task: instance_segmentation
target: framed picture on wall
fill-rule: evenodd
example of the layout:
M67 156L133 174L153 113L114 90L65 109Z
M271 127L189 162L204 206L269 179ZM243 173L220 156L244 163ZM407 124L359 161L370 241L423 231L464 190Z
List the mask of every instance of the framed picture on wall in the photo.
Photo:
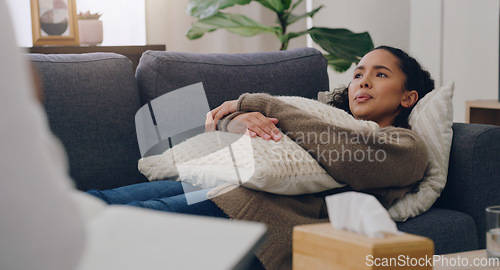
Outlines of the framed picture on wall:
M75 0L31 0L31 6L32 27L33 43L34 46L52 45L79 45L77 24L76 5Z

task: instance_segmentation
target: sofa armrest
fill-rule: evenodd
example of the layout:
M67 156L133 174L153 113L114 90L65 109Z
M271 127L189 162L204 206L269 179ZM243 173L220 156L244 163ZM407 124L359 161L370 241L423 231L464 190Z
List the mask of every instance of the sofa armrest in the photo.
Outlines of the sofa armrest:
M447 184L436 204L440 207L457 210L468 214L473 217L476 222L480 248L485 248L485 208L492 205L500 205L500 126L476 124L454 123L453 128L454 133L451 150Z
M92 188L107 189L135 183L148 181L137 169L137 161L140 157L135 128L135 114L140 107L140 100L131 62L124 56L112 53L91 53L89 54L29 54L28 58L33 62L40 75L44 90L44 105L52 132L61 140L67 152L70 168L70 174L76 184L77 188L84 191Z

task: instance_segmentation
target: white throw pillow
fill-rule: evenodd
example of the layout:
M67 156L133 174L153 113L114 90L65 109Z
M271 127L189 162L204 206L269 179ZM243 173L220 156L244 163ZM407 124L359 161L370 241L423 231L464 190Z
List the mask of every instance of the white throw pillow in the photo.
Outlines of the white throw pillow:
M426 144L429 155L429 164L426 170L424 177L419 186L419 191L415 193L409 193L389 208L389 212L392 218L397 221L403 221L421 214L430 209L440 195L446 184L448 171L448 166L453 134L452 128L453 120L453 109L452 102L454 87L454 81L432 91L422 98L416 105L409 117L409 122L411 129L421 136Z
M343 186L332 179L320 165L301 147L286 135L278 142L226 132L217 131L198 135L179 144L159 155L142 158L139 162L139 170L150 180L161 180L171 178L203 188L215 187L227 183L239 184L252 189L287 195L311 193Z

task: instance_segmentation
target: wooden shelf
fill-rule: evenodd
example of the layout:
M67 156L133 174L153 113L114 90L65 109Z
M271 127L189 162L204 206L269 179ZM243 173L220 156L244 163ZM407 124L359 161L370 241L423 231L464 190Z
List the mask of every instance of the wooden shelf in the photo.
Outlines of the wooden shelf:
M496 100L475 100L471 101L466 101L466 123L475 123L495 125L500 125L500 102Z
M56 54L79 54L83 53L104 52L108 52L117 53L125 56L131 60L133 64L134 72L139 62L140 58L145 51L149 50L166 51L166 45L144 45L140 46L43 46L27 48L28 53Z

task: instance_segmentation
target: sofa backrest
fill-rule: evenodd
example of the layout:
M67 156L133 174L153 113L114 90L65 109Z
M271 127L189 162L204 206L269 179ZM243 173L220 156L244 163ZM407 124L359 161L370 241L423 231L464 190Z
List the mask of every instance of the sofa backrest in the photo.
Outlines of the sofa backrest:
M225 100L238 98L240 94L247 92L266 92L276 95L293 95L316 98L318 91L328 90L327 61L319 51L309 48L288 51L244 54L206 54L148 51L142 56L136 75L130 62L125 56L109 53L73 54L55 54L51 55L35 54L28 55L40 73L44 90L44 104L52 132L62 141L68 155L71 176L80 190L86 190L94 188L106 189L148 181L137 169L137 162L140 156L135 129L135 115L139 108L148 101L173 90L202 81L211 108L218 106Z
M296 50L239 54L205 54L159 51L148 51L144 53L139 63L136 73L142 104L146 103L155 98L176 89L202 81L211 110L227 100L236 99L244 92L264 92L276 95L301 96L309 98L317 98L318 91L325 91L329 89L329 83L327 71L327 61L318 50L310 48L301 48Z
M91 54L55 55L29 54L29 57L37 68L42 78L44 91L44 104L52 131L62 142L65 147L70 163L70 174L76 183L78 189L85 190L93 188L105 189L147 181L137 170L137 162L140 156L135 129L135 113L140 107L140 101L131 62L124 56L108 53L93 53Z

